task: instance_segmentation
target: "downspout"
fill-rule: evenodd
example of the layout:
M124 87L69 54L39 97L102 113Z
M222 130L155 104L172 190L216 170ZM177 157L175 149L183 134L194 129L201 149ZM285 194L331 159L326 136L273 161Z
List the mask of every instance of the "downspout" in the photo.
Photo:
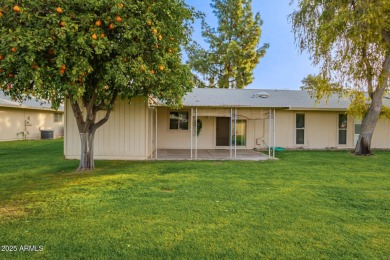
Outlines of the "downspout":
M274 107L273 120L273 138L274 138L273 142L274 146L273 151L273 157L275 160L275 155L276 139L276 114L275 109Z
M229 138L230 154L230 159L232 159L232 119L233 115L232 108L230 108L230 117L229 132Z
M191 152L190 151L191 157L191 161L193 158L193 117L194 115L193 108L191 108L191 112L190 127L191 125L190 132L190 142L191 142L190 146Z
M234 115L234 144L235 160L237 157L237 108L235 108Z
M156 141L155 146L155 158L157 161L158 157L158 113L157 108L156 106L155 113L155 143Z
M195 117L196 115L195 122L195 128L196 126L195 132L196 136L195 137L195 156L196 160L198 158L197 154L198 150L197 152L198 146L198 121L197 123L198 117L198 109L196 106L195 111Z
M270 160L271 154L271 109L269 109L269 124L268 135L269 139L268 142L269 140L268 145L268 157Z

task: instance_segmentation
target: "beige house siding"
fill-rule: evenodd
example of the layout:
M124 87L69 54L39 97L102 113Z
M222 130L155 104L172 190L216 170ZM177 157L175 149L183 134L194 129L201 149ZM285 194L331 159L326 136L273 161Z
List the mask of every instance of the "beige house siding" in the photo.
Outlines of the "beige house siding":
M380 119L380 120L377 125L374 132L372 142L372 146L373 148L386 149L390 149L390 119Z
M64 120L62 115L62 122L54 122L54 115L57 113L63 115L63 112L59 111L58 112L50 111L39 110L20 108L14 108L0 107L0 141L18 140L29 139L41 139L41 130L53 130L53 137L56 138L64 136Z
M354 129L354 121L352 117L348 116L347 131L347 144L345 145L338 144L338 135L339 131L338 126L338 122L339 114L343 114L345 112L321 111L304 111L276 110L276 146L297 149L295 148L315 149L334 148L345 149L354 147L353 141ZM305 114L305 140L304 144L296 144L296 113Z
M338 141L339 130L338 125L339 114L344 114L344 111L308 111L276 110L275 129L275 138L276 142L275 146L279 146L291 149L324 149L328 148L347 149L353 149L355 145L354 142L354 118L348 115L347 132L347 144L339 144ZM265 148L264 143L273 146L273 121L271 121L271 129L269 125L268 109L242 109L237 109L238 119L246 120L246 145L236 147L241 149ZM190 138L190 130L173 130L169 129L169 111L175 111L167 108L158 108L158 149L188 149L191 147ZM198 138L198 149L226 149L230 146L225 147L216 146L216 116L225 117L230 117L230 109L198 109L198 117L202 120L203 126L200 134ZM390 119L382 120L378 124L373 139L373 148L390 148L390 134L388 129L390 125ZM300 113L305 115L305 144L296 144L296 113ZM188 111L190 117L191 108L180 110L183 111ZM271 132L271 140L269 139L269 127Z
M151 154L149 142L150 135L149 133L150 129L149 125L151 112L150 114L147 101L145 98L134 98L130 104L126 101L121 100L117 100L115 104L109 120L101 127L96 132L94 146L94 155L96 159L123 160L138 160L147 159ZM80 140L77 125L69 101L65 104L66 118L65 139L64 150L66 159L80 159ZM101 119L106 114L102 111L98 111L97 120Z

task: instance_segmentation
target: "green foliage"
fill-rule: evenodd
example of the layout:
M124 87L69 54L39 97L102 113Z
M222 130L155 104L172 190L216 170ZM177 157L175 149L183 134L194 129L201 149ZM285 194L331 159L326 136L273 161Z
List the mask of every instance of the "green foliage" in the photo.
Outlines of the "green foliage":
M188 48L189 52L189 63L195 74L195 82L198 87L240 88L243 88L253 82L253 71L259 62L261 57L265 56L265 51L268 47L268 43L259 48L262 21L259 13L253 14L251 4L252 0L213 0L211 5L213 9L214 14L218 20L218 28L211 28L204 20L202 23L202 34L209 46L208 50L202 48L199 44L195 43Z
M98 110L113 104L111 100L118 95L124 98L131 98L137 95L153 95L171 104L177 104L185 93L191 89L192 83L190 68L182 64L181 49L188 41L191 30L189 24L195 13L181 0L170 1L136 0L24 0L20 1L4 0L1 5L0 30L1 37L0 54L3 58L0 62L0 87L15 99L23 99L23 94L31 94L37 97L50 100L56 108L66 95L74 100L82 99L85 106L91 99ZM19 12L13 11L16 4L21 8ZM96 97L91 98L95 92Z
M320 67L319 75L307 77L303 82L303 88L318 92L317 97L326 97L333 93L348 95L353 99L351 112L356 111L359 115L362 107L366 105L367 99L357 95L356 91L368 93L367 98L371 99L375 91L380 88L389 89L389 70L386 58L389 59L390 49L390 1L386 0L364 1L346 1L342 0L326 1L298 0L298 9L291 16L297 44L302 51L307 51L311 54L314 64Z
M63 140L38 141L0 142L0 245L44 245L43 252L1 252L2 258L11 259L183 259L387 259L390 251L390 219L388 210L390 206L389 152L378 151L375 156L359 158L345 151L286 151L276 155L281 159L262 162L224 161L140 162L118 161L98 161L98 169L94 174L73 172L78 162L62 159Z

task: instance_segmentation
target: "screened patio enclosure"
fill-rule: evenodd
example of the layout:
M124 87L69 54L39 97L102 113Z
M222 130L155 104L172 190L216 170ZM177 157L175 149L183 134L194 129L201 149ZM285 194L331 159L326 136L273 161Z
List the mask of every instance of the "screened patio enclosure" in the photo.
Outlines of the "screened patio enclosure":
M276 124L275 115L275 109L245 108L239 108L187 107L177 110L155 106L152 139L151 143L154 145L152 159L165 159L169 155L175 156L182 159L207 159L207 155L212 159L234 159L243 160L246 154L248 158L252 157L248 150L262 149L268 151L268 158L275 158L275 154L272 148L276 141L275 128ZM161 155L163 158L159 158L159 150Z

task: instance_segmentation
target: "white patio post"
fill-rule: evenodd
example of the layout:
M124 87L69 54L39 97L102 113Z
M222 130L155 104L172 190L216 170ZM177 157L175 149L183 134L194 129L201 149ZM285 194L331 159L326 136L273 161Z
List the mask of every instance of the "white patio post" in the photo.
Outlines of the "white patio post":
M156 141L155 146L155 158L157 161L158 157L158 117L157 108L156 106L155 113L155 143Z
M269 140L268 145L268 157L270 160L271 154L271 109L269 109L269 114L268 112L269 120L268 136L269 139L268 142Z
M190 125L190 142L191 142L190 146L191 152L190 150L191 156L191 161L193 158L193 116L194 116L193 112L193 108L191 108L191 112Z
M273 140L274 138L273 143L274 146L273 151L273 158L275 158L275 154L276 140L276 114L275 109L274 107L273 116Z
M196 116L195 121L195 135L196 133L195 138L195 157L197 160L198 156L197 154L198 150L197 152L198 146L198 124L197 119L198 121L198 109L196 106L195 111L196 109L195 116Z
M237 158L237 122L238 118L237 113L237 108L235 108L235 128L234 126L235 132L234 131L235 137L235 158Z
M230 154L230 160L232 157L232 126L233 112L231 107L230 109L230 117L229 132L229 138Z

